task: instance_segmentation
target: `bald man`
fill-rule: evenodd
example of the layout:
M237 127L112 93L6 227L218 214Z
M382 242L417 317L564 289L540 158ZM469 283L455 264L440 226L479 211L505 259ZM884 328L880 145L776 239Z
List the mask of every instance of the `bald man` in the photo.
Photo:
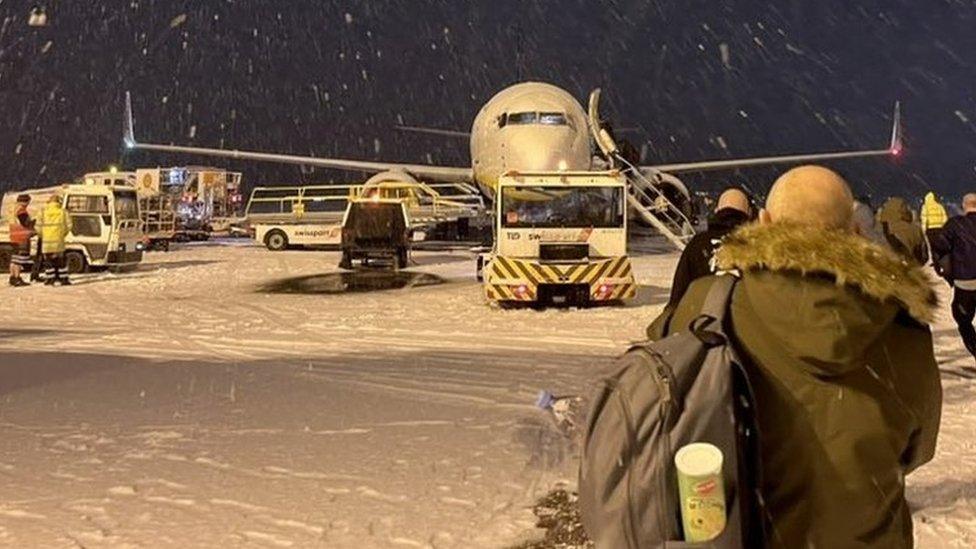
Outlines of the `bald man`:
M756 224L745 225L725 238L715 257L717 268L739 276L731 298L729 324L755 397L759 458L751 461L762 465L756 485L765 504L754 512L765 520L765 543L750 543L780 548L908 548L913 544L911 515L904 496L904 476L932 458L940 419L941 387L929 326L937 300L925 273L884 248L856 235L852 229L853 198L846 182L835 172L814 165L790 170L775 182ZM671 315L668 330L658 336L685 330L698 316L716 275L694 282Z
M971 193L964 196L962 203L964 215L951 218L931 240L932 254L941 274L953 287L952 314L967 350L976 358L976 330L973 326L973 321L976 316L976 194ZM969 369L976 369L970 364Z
M695 280L713 273L712 260L716 249L723 238L735 229L751 219L752 210L749 198L741 189L731 188L724 191L719 197L713 215L709 218L706 230L695 235L687 244L680 258L674 274L669 301L666 308L672 310L677 306L687 289ZM666 314L660 318L668 318Z

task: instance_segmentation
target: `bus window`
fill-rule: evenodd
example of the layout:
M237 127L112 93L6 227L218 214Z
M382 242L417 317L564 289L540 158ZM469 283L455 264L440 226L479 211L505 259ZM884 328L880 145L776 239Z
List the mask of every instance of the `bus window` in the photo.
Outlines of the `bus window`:
M318 188L310 188L305 190L304 197L308 198L329 197L348 197L350 193L350 187L346 186L334 186L336 187Z
M249 204L247 211L248 214L278 214L282 213L282 203L280 200L268 201L262 200L260 201L252 200Z
M345 211L348 202L346 198L332 198L328 199L323 199L309 200L305 202L307 213L320 213L341 212Z
M263 189L255 189L252 195L252 199L283 198L296 197L298 194L298 190L293 188L270 189L267 188Z

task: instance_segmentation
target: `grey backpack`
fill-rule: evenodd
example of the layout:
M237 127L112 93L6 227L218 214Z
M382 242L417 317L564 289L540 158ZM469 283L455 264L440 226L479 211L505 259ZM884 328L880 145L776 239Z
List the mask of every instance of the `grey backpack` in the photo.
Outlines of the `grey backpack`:
M699 316L685 329L659 341L639 344L626 353L595 389L589 401L590 408L583 443L579 484L579 499L584 528L599 549L636 549L670 547L703 547L720 549L761 546L763 538L754 500L758 471L751 391L737 355L723 325L736 279L732 276L720 276L715 279ZM686 543L683 539L674 455L680 447L693 442L709 442L723 451L723 478L726 494L727 524L720 537L706 543Z

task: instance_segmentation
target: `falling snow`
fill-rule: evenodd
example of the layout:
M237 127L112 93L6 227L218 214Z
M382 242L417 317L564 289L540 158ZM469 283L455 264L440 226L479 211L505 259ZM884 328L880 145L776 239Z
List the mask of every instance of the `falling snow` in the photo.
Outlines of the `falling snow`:
M352 10L346 2L295 0L282 5L240 0L203 3L192 11L166 10L157 2L133 1L117 9L90 2L42 3L37 14L17 2L0 4L0 151L24 143L21 153L0 164L0 187L43 185L70 179L98 166L179 163L181 159L140 153L121 158L119 120L124 90L132 91L140 134L165 143L181 139L196 125L199 144L382 160L468 165L467 146L454 140L395 131L396 113L404 113L408 124L467 131L474 115L488 97L514 80L535 79L554 82L583 100L593 86L605 89L609 112L619 125L638 129L628 135L651 163L884 145L894 101L903 101L909 143L900 162L838 163L857 187L919 195L930 186L953 197L969 189L976 147L971 121L976 99L969 90L976 76L970 53L976 50L976 9L971 2L888 2L857 10L841 0L812 3L759 0L689 4L627 0L608 10L572 0L553 10L529 2L507 7L428 0ZM298 167L239 162L250 183L298 181L305 177ZM735 174L762 189L776 176L774 168ZM691 186L712 186L713 176L688 174ZM313 178L324 181L358 176L319 171ZM192 101L202 106L191 118L182 109ZM371 146L376 138L385 141L381 153ZM710 138L725 135L728 150ZM233 108L242 114L233 121L225 117Z

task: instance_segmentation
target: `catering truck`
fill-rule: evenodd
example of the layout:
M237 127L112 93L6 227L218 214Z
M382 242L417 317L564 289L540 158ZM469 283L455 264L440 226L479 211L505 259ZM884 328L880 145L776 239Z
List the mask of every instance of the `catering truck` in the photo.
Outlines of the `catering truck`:
M489 301L501 304L581 305L620 302L635 296L636 286L627 249L627 179L617 171L591 172L554 172L509 172L500 178L495 199L494 244L491 252L478 258L478 277L483 281L485 294Z
M61 197L62 205L70 217L70 231L66 238L65 258L67 270L71 273L78 273L97 268L124 270L137 266L142 261L142 253L139 247L142 237L139 205L135 190L127 186L113 186L98 184L68 184L59 186L4 193L0 210L0 263L5 269L13 248L10 242L9 225L15 211L17 195L28 194L32 198L28 210L31 218L38 219L49 198L55 194ZM32 243L32 250L36 249L37 241L36 237Z
M137 194L144 233L143 247L153 250L168 250L171 242L206 240L214 233L228 233L233 223L240 220L241 197L240 192L241 174L217 168L192 167L148 168L125 172L113 169L109 171L88 173L83 178L83 182L90 185L125 186L133 188Z

